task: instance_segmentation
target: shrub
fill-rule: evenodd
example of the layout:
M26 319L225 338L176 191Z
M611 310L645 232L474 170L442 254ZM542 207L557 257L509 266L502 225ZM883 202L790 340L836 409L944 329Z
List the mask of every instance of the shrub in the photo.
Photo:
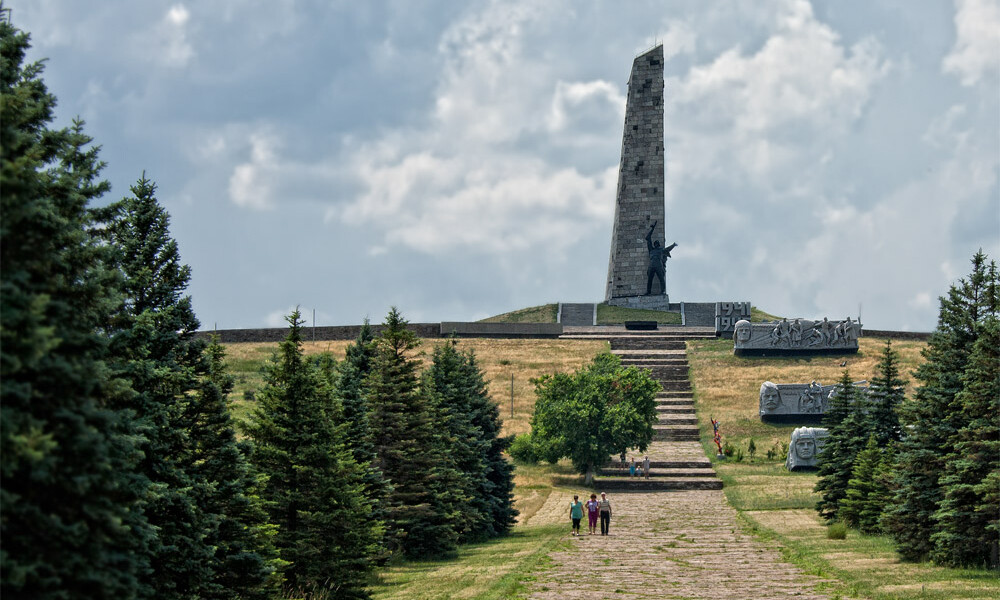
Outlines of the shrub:
M842 540L846 538L847 529L848 529L846 524L842 522L834 522L827 527L827 539Z
M532 438L531 433L526 433L515 437L508 450L508 452L513 459L518 462L528 464L534 464L538 462L540 458L537 451L537 448Z
M736 451L736 449L731 443L727 441L723 447L723 454L727 457L732 457Z

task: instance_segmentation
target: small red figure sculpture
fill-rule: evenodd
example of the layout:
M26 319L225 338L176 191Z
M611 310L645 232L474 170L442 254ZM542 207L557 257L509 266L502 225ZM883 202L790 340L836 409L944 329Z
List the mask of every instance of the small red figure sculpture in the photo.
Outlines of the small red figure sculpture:
M723 452L721 444L721 435L719 431L719 422L713 418L711 420L713 427L714 431L713 440L717 446L719 455L722 456Z

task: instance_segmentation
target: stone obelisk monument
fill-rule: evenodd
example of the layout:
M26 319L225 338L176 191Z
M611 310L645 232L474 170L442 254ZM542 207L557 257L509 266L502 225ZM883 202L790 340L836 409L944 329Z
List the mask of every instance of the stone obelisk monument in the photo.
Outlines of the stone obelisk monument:
M606 302L615 305L646 308L667 309L668 303L665 286L665 268L660 267L659 273L652 273L653 265L665 251L665 224L664 186L665 180L664 144L664 108L663 47L658 46L635 58L628 83L628 93L616 201L615 214L606 290ZM650 278L653 282L647 294Z

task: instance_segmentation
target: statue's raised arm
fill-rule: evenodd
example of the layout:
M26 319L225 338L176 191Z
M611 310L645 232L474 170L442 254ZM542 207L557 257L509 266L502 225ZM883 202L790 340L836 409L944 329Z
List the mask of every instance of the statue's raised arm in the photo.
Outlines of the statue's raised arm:
M656 226L658 222L654 220L645 238L647 242L647 250L653 250L654 246L651 238Z

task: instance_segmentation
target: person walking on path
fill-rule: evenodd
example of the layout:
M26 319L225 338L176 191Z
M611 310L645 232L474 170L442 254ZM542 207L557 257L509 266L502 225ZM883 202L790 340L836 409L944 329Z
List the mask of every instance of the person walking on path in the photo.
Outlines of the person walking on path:
M571 535L579 536L580 521L583 517L583 503L580 502L578 495L573 495L573 501L570 506L570 517L572 521L572 531Z
M596 533L597 524L599 512L599 503L596 498L596 494L591 493L590 500L585 504L588 514L589 535L592 535Z
M642 468L645 479L649 479L650 461L647 454L642 461Z
M610 520L612 515L612 511L610 502L607 498L606 493L602 491L599 503L601 530L601 535L609 535Z

